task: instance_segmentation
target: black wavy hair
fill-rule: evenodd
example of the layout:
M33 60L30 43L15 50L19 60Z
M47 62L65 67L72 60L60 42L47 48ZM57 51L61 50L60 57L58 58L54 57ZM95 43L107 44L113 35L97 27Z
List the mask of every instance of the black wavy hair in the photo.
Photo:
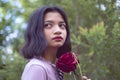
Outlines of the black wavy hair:
M21 50L21 54L22 54L24 58L29 59L33 58L34 57L38 58L43 55L44 52L47 46L47 42L44 35L43 31L44 25L44 17L46 13L51 12L57 12L61 14L66 24L66 28L67 34L66 40L63 46L61 46L58 50L56 58L57 56L57 58L61 56L60 55L66 52L70 52L71 51L71 47L70 34L68 22L67 17L65 13L62 8L61 8L57 6L49 7L51 6L42 6L42 7L38 9L34 12L33 13L29 19L26 31L25 32L25 43L22 49Z

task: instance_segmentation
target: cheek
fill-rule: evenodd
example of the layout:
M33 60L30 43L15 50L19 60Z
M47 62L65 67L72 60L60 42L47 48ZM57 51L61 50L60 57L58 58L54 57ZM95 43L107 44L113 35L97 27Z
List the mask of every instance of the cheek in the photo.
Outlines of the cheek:
M65 40L66 40L67 34L66 30L64 33Z
M48 40L48 32L44 31L44 35L46 40Z

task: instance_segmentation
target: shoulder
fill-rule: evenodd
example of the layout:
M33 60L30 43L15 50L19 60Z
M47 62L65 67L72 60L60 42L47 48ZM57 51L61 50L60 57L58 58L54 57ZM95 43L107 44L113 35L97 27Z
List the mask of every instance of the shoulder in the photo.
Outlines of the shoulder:
M28 62L26 66L36 65L40 66L45 67L45 65L43 61L41 60L39 60L35 58L32 59Z
M41 80L44 79L42 80L46 79L46 73L47 75L44 63L42 61L35 59L31 59L26 65L24 71L22 75L22 80L29 80L30 77L30 80L37 80L41 78ZM41 77L40 78L40 76L41 76Z
M39 60L34 58L32 59L26 64L25 69L28 70L31 68L35 67L43 69L45 69L46 65L45 64L42 60Z

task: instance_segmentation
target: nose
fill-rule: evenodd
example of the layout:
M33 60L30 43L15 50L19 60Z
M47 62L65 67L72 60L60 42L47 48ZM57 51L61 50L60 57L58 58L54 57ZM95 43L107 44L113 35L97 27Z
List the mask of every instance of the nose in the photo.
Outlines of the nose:
M61 34L62 32L60 27L58 26L60 25L56 25L54 28L54 34Z

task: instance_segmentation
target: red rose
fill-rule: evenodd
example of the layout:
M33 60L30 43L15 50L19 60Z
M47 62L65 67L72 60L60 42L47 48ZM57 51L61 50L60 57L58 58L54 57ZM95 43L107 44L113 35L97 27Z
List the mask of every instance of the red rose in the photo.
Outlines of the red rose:
M56 67L60 69L64 72L68 72L73 71L76 69L77 61L75 60L78 60L74 58L76 58L73 53L67 52L68 53L64 53L64 54L60 56L60 59L59 57L56 63Z

